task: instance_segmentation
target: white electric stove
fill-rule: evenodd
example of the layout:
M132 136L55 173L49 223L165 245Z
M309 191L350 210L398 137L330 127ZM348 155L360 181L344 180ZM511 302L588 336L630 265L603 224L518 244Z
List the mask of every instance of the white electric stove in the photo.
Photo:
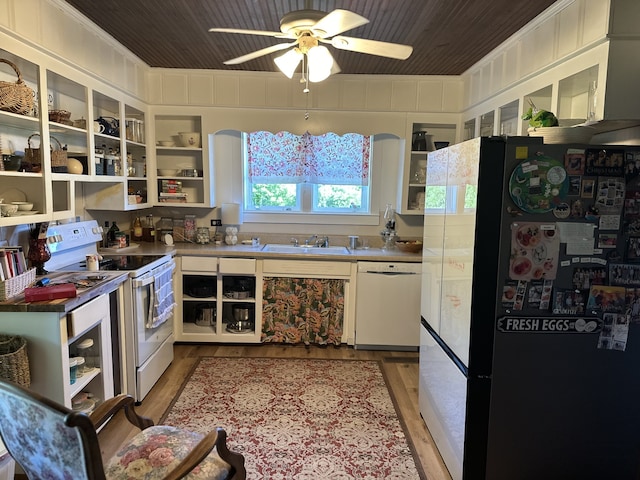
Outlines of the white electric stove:
M50 240L51 259L45 264L45 269L51 272L58 271L77 272L87 278L96 278L114 271L129 271L129 277L124 286L124 301L119 311L120 317L116 334L119 338L121 371L123 392L133 395L140 403L173 360L173 318L172 311L175 304L173 297L172 273L176 264L170 255L103 254L98 272L87 270L86 256L98 253L97 246L102 240L102 228L94 220L49 226L47 235ZM162 293L164 300L161 322L157 321L158 307L154 308L160 289L159 282L164 282Z

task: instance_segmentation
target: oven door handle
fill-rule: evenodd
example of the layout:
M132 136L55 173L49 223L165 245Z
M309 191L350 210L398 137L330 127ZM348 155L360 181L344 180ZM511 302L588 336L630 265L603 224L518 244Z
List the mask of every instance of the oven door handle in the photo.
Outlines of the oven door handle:
M147 277L139 280L132 280L132 285L134 288L138 288L146 286L155 282L155 278L153 275L151 275Z

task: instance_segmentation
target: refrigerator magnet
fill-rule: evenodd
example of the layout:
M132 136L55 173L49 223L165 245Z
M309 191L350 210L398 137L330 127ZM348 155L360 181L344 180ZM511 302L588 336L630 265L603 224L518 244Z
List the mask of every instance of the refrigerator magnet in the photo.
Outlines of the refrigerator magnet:
M519 163L511 174L509 182L509 190L511 198L517 207L528 213L545 213L553 210L567 196L569 189L569 177L562 163L550 157L539 155L534 158Z

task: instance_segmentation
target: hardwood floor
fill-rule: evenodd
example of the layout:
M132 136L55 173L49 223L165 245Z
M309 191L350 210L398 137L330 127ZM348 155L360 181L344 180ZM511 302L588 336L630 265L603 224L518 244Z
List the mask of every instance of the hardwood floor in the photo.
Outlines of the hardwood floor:
M153 419L157 423L179 390L198 358L202 356L297 358L382 360L386 376L405 422L410 437L416 449L419 459L429 480L450 480L451 478L419 414L418 401L418 354L413 352L400 352L355 350L348 346L330 347L287 345L221 345L199 344L180 344L174 346L174 361L139 407L138 412ZM136 430L119 414L100 432L99 436L103 457L108 458L112 456L123 442L135 434Z

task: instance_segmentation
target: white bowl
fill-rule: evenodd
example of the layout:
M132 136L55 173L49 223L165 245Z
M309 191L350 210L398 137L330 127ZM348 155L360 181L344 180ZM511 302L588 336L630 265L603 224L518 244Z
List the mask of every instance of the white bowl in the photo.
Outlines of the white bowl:
M173 147L175 146L175 142L173 141L158 141L158 145L160 146L167 147Z
M13 204L11 205L17 206L18 211L31 211L33 208L33 203L31 202L25 202L15 201L10 203Z
M18 205L8 204L0 204L0 212L1 212L3 216L7 216L15 214L18 210Z
M181 144L185 147L196 148L200 148L200 133L196 132L179 132L179 136Z

